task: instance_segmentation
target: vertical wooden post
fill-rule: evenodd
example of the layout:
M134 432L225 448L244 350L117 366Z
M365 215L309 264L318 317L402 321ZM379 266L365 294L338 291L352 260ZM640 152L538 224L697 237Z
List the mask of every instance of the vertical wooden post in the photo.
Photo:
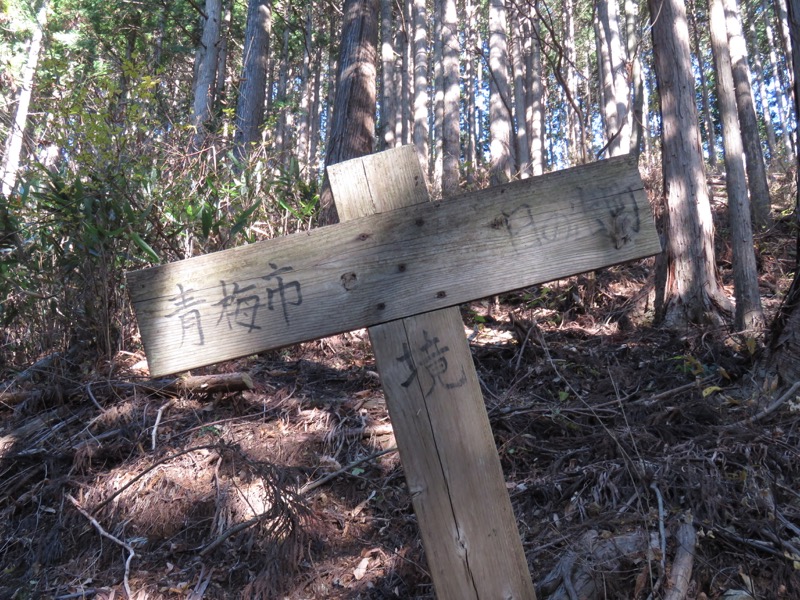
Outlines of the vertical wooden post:
M456 306L371 327L369 333L420 530L437 598L458 600L535 600L535 595L459 310ZM430 200L425 180L412 146L403 147L334 165L327 170L338 211L342 221Z

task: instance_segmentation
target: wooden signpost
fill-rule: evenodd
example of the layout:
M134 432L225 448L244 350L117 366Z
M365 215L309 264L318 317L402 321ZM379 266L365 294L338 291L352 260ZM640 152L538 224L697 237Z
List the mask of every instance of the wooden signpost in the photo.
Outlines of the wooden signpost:
M336 225L128 274L128 284L153 377L367 326L438 598L458 599L531 599L535 596L458 308L459 303L658 253L661 249L634 158L617 158L484 190L441 202L430 203L424 177L412 147L404 147L334 165L327 170L342 223Z

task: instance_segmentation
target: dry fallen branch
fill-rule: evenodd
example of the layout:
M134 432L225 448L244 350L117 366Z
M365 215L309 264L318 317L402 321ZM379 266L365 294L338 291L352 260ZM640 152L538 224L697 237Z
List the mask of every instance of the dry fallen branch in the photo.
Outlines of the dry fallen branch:
M165 378L138 382L128 381L118 381L96 382L83 386L88 396L96 406L100 408L94 393L99 388L105 388L118 393L131 393L138 391L145 393L167 394L183 392L202 393L228 393L253 389L253 383L251 377L245 373L225 373L200 376L187 376L176 378ZM8 390L0 392L0 402L9 406L14 406L23 402L36 401L50 394L56 394L57 390L30 389L32 390ZM59 391L64 396L69 396L79 392L80 386Z
M682 600L686 598L691 580L696 544L696 534L690 515L686 521L680 524L675 534L677 545L676 553L669 579L669 588L663 600Z
M777 410L790 398L794 395L800 386L800 381L794 383L785 393L759 413L732 424L727 427L727 429L732 429L753 424L765 418Z
M135 556L135 552L132 546L109 533L88 513L83 509L75 498L69 494L65 494L67 498L75 507L97 530L100 535L107 538L118 545L124 548L129 554L125 564L125 569L123 583L128 598L132 597L129 580L130 572L130 565L132 560Z

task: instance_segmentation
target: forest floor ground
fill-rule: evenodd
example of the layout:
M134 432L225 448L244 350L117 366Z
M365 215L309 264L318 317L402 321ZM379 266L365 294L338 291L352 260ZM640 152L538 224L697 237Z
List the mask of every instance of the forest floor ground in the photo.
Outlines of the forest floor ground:
M135 598L421 598L433 598L432 584L367 335L359 331L219 365L193 374L247 372L255 384L250 391L214 394L165 392L150 386L143 353L132 348L104 362L89 351L53 355L30 372L15 402L0 403L0 598L124 598L126 582ZM800 599L800 404L793 394L775 412L760 415L780 394L759 385L756 370L763 340L705 328L672 333L652 326L652 259L555 282L461 308L524 549L541 600L570 597L570 586L594 590L593 598L665 598L679 564L681 526L694 532L696 544L687 598ZM773 315L794 269L794 240L786 220L758 236L762 299ZM730 292L730 249L720 240L717 251L723 279Z

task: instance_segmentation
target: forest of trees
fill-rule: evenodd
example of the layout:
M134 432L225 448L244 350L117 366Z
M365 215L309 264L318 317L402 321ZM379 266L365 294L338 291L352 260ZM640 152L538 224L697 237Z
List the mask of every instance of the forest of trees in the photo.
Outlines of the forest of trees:
M780 0L662 0L611 2L607 0L330 0L306 3L266 0L241 0L102 2L95 0L2 0L0 7L0 139L4 140L0 170L0 289L4 358L19 366L45 351L91 339L106 356L127 345L129 318L123 271L291 232L337 219L324 183L324 165L400 144L414 144L435 198L631 152L639 154L643 171L663 170L664 198L659 320L675 326L731 319L737 330L763 328L752 235L776 217L769 190L771 173L793 174L796 169L794 82L788 7ZM714 226L707 178L725 172L733 257L735 311L719 284L713 245Z

